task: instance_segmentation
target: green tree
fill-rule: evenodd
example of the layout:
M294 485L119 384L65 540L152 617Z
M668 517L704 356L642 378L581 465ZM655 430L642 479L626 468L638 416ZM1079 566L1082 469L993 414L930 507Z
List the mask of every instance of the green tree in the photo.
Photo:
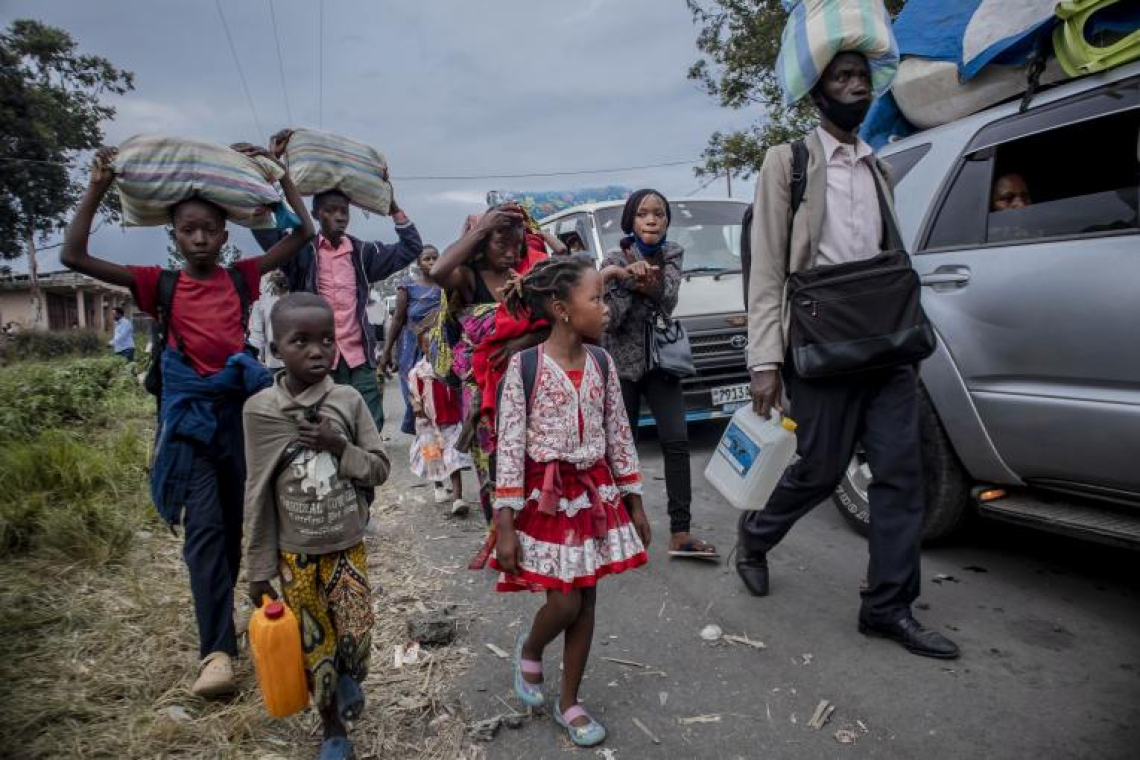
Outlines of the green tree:
M133 88L133 73L117 69L104 57L78 54L77 44L67 31L32 20L16 20L0 36L0 259L12 259L26 254L32 289L34 327L42 320L42 301L39 291L35 248L46 236L62 228L84 187L70 168L81 152L97 148L103 140L102 122L113 117L116 110L100 101L105 94L124 94ZM113 203L106 210L114 212Z
M698 28L697 47L703 56L689 68L688 76L723 106L734 109L757 108L757 118L745 129L725 133L718 131L711 135L702 156L704 164L694 169L698 177L705 177L726 174L746 178L758 171L768 148L804 136L816 123L815 110L806 99L790 108L784 106L775 68L787 14L782 0L685 0ZM905 0L886 0L885 5L893 17L901 10Z

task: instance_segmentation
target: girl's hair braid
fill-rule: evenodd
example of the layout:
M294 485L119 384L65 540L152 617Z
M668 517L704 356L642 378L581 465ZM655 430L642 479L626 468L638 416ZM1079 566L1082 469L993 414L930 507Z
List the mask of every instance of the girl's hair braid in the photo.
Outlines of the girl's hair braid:
M516 276L510 280L504 290L503 302L511 313L518 316L522 311L552 319L550 308L552 299L567 299L571 289L580 281L583 270L594 267L593 256L563 256L550 257L538 263L523 276Z

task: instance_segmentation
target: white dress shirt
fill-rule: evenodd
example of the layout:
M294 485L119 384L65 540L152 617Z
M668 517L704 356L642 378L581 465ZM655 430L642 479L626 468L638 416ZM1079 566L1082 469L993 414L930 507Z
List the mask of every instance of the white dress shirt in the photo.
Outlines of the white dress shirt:
M832 265L867 259L880 253L882 222L877 193L870 163L873 159L873 149L859 137L854 145L842 143L821 127L816 130L827 157L825 207L816 266Z

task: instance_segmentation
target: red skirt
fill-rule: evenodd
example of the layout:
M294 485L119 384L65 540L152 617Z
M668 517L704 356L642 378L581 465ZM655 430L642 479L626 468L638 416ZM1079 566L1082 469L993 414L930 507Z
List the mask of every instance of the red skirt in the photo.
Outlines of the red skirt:
M626 510L608 464L602 459L583 472L566 462L538 463L527 460L525 476L526 505L514 517L514 525L522 551L522 562L518 575L506 575L493 555L490 566L501 572L496 591L569 591L575 588L595 586L599 578L647 564L647 554ZM558 481L557 508L544 510L540 506L544 484L549 487L552 477Z

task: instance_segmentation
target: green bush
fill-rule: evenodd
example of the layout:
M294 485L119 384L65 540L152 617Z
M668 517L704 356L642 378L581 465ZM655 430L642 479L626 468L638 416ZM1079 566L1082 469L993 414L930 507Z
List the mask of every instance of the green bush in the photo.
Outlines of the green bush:
M0 369L0 440L9 438L24 439L61 426L97 422L106 416L109 404L137 404L142 408L146 401L127 365L119 357L108 356L97 358L58 360L52 363L23 363Z
M3 352L5 361L48 360L72 356L95 356L109 352L106 335L89 331L53 332L27 331L6 338Z
M51 363L26 363L0 368L0 512L0 554L35 551L101 564L121 557L138 525L155 520L149 504L145 470L154 408L129 369L118 357L60 359Z
M48 551L77 560L100 563L118 558L129 544L133 531L153 517L147 502L146 471L147 444L143 432L133 425L91 437L67 430L48 430L28 441L10 441L0 449L0 481L6 485L0 493L0 552Z

